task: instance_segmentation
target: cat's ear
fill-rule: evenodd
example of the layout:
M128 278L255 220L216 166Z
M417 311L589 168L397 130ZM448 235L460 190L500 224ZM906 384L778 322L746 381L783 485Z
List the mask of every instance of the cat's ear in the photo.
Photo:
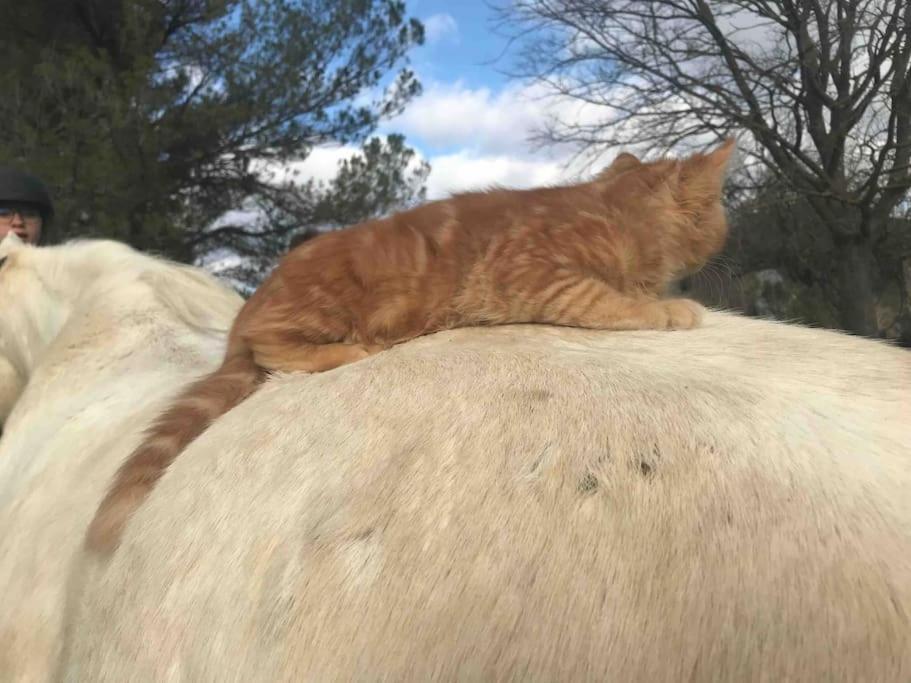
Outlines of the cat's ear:
M706 154L696 154L683 161L683 183L687 191L686 194L693 198L719 199L728 170L730 161L736 148L736 141L732 138L728 138L724 143L714 150Z
M624 151L615 158L610 167L619 171L628 170L637 167L642 164L637 157L632 154Z
M723 177L725 177L729 167L729 163L736 149L736 138L729 137L716 149L705 156L705 162L707 166Z
M726 177L730 161L736 148L736 139L728 138L718 147L709 153L696 154L685 161L685 165L691 169L693 178L702 176L705 181L711 179L722 183Z
M642 165L638 158L628 152L623 152L617 156L611 164L600 172L597 177L602 180L608 179L614 176L632 169L640 167Z

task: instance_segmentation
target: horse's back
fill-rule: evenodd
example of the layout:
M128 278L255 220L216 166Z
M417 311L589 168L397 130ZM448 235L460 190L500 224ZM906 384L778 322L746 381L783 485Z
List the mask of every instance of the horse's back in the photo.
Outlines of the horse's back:
M537 326L441 333L323 375L278 377L216 424L177 461L133 520L121 547L110 563L89 559L71 618L64 670L68 680L349 680L353 679L718 680L907 680L911 672L911 456L911 357L898 348L835 334L712 313L703 329L677 333L600 333Z

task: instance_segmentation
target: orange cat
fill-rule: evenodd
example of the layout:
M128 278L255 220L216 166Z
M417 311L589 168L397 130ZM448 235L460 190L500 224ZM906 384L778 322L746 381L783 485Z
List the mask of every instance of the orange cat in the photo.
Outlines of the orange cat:
M291 251L240 311L231 331L224 363L216 372L190 386L151 428L142 444L121 467L88 532L87 546L103 553L115 548L128 518L183 449L213 421L252 393L270 370L320 372L358 360L419 335L453 327L513 323L541 323L611 330L692 328L699 323L703 308L687 299L658 299L673 278L698 269L722 247L728 228L720 199L726 166L733 149L732 139L710 154L644 163L625 153L595 179L578 185L521 191L499 190L464 194L310 240Z

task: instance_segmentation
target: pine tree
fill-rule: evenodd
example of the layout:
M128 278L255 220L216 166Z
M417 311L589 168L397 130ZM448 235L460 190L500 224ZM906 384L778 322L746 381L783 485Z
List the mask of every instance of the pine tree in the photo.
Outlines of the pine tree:
M423 26L407 16L400 0L36 0L28 3L5 3L0 19L0 162L28 169L44 178L53 190L58 215L50 239L59 240L76 235L106 236L187 261L225 245L269 258L285 247L293 234L318 224L339 224L380 213L419 197L427 171L399 136L368 141L361 154L341 167L338 181L325 186L308 181L279 184L264 170L306 158L315 146L330 143L360 144L372 134L379 121L398 112L420 87L407 65L407 52L423 40ZM244 236L211 227L227 211L252 204L271 219Z

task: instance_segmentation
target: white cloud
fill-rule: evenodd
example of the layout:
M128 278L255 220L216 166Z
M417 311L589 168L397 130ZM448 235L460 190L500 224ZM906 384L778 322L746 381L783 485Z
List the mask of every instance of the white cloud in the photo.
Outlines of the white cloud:
M461 83L430 83L423 95L410 104L403 114L382 126L381 132L403 132L409 144L418 148L418 157L431 163L431 172L427 182L428 199L438 199L454 193L498 186L522 188L569 182L589 175L600 167L600 163L590 168L572 160L573 150L567 147L536 149L529 139L551 114L589 120L605 114L566 99L543 98L541 87L511 84L497 93L488 88L470 88ZM307 159L269 168L276 172L275 180L279 182L293 178L301 182L311 179L328 181L335 175L339 161L358 152L354 146L331 146L314 149ZM607 161L614 156L615 151L606 155Z
M431 171L427 183L428 199L442 198L456 192L488 188L495 185L520 188L564 182L572 177L572 171L562 168L560 159L544 159L524 158L506 154L478 154L466 149L450 153L426 155L418 153L419 160L426 159L431 165ZM304 161L293 161L281 166L269 167L275 174L272 179L276 182L283 182L292 178L302 183L310 179L328 181L335 176L339 161L357 153L357 148L350 146L318 147Z
M513 153L527 155L530 149L528 138L536 127L544 122L544 109L541 102L534 102L528 96L527 89L512 85L497 94L486 88L473 89L457 83L431 83L425 89L424 93L409 105L403 113L388 124L389 129L401 130L410 139L417 139L431 147L465 147L480 153Z
M455 153L434 156L429 159L432 169L427 184L428 198L433 199L444 197L456 192L487 189L494 185L515 188L522 188L560 183L568 179L569 173L561 168L560 162L544 160L521 159L505 155L474 155L466 151L460 151Z
M565 148L535 149L528 139L539 125L543 125L549 112L561 111L561 115L579 116L578 103L555 100L543 101L536 86L511 85L496 93L487 88L469 88L460 82L446 84L434 83L396 119L383 125L381 132L403 132L409 144L418 148L418 157L431 163L431 172L427 182L428 199L438 199L454 193L498 186L521 188L568 182L586 175L592 170L570 161L572 150ZM318 180L329 181L335 176L339 162L357 153L357 147L337 145L315 148L306 159L282 164L267 164L262 168L271 173L273 182Z
M565 159L571 152L571 148L554 146L539 148L533 139L553 117L580 123L590 123L604 119L608 109L551 94L543 85L513 83L496 92L486 87L470 88L460 81L450 83L431 82L425 86L425 91L409 105L403 113L384 125L385 130L403 132L408 140L430 151L450 153L464 149L478 155L506 155L527 159Z
M431 45L441 42L445 40L453 43L458 44L460 39L458 25L455 19L449 13L437 13L423 20L427 43Z
M575 101L545 96L543 88L536 85L510 84L497 92L485 87L471 88L459 81L452 83L430 82L423 94L409 105L401 115L384 125L384 130L403 132L410 144L422 147L432 168L428 183L428 197L437 198L455 192L498 185L510 187L528 187L569 181L590 170L577 163L570 163L574 151L566 146L538 148L531 138L544 126L552 115L588 122L603 114Z
M338 165L341 160L349 158L358 152L358 148L348 145L334 145L314 148L308 157L303 160L296 160L282 163L266 162L256 169L263 171L271 182L279 184L292 180L299 183L304 183L311 179L318 181L329 181L337 175Z

